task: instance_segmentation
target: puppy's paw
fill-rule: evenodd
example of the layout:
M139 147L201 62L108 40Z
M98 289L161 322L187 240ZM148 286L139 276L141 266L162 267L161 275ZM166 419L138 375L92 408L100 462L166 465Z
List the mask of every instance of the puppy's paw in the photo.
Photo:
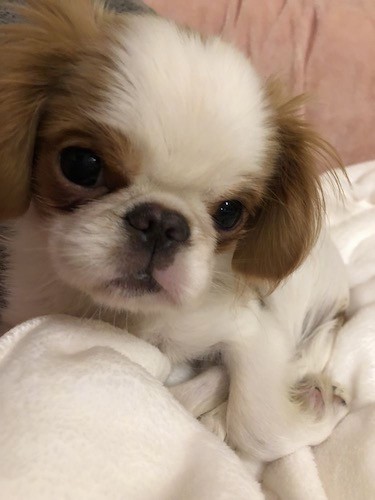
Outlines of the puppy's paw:
M200 422L209 430L215 434L223 441L225 441L227 434L226 426L227 402L221 404L212 410L206 413L199 418Z
M329 377L323 374L306 376L297 383L292 390L292 400L300 405L303 410L311 414L315 420L320 420L326 418L334 420L337 422L343 418L348 412L349 396L344 389L337 384L334 384Z

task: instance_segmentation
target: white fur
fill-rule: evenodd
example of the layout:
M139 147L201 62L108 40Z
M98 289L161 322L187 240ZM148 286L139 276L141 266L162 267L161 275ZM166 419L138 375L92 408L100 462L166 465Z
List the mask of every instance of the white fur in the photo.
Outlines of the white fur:
M112 75L112 84L108 90L107 98L95 115L100 120L121 130L144 150L143 174L147 182L153 182L167 190L198 193L201 197L210 198L221 197L225 188L229 190L241 185L249 176L262 178L268 173L263 164L268 148L267 142L271 132L265 123L269 116L260 79L244 56L229 45L214 37L203 42L197 34L183 31L170 22L162 19L139 16L130 23L120 38L120 47L115 48L116 71Z
M293 385L308 374L322 374L329 359L335 339L335 315L347 307L348 293L345 270L338 253L327 236L323 234L314 251L300 268L266 300L265 308L247 293L236 299L230 285L219 294L214 291L204 297L199 308L166 312L162 315L147 317L134 330L144 338L161 346L162 350L176 363L218 350L222 353L230 378L230 392L227 419L223 424L230 443L249 456L269 461L289 453L306 444L317 444L328 436L334 426L347 412L345 407L327 405L327 412L322 420L315 420L315 416L302 411L298 406L290 402L288 392ZM203 404L207 395L198 394L197 382L194 378L190 383L190 396L186 384L181 384L181 397L188 408ZM208 381L203 379L201 384L208 384L212 374L208 372ZM211 391L218 397L211 381Z
M217 39L202 42L198 36L181 30L171 23L154 17L136 16L119 31L113 54L118 68L112 73L104 104L91 112L93 118L124 132L144 152L140 171L132 185L82 207L70 214L55 215L45 224L33 208L13 226L15 232L8 245L10 259L7 286L10 300L2 318L10 326L32 317L52 313L67 313L79 316L97 317L123 327L157 345L176 363L220 353L229 372L230 390L225 426L229 442L251 460L273 460L306 444L316 444L326 437L346 410L335 405L332 388L321 387L325 404L324 417L317 419L315 413L290 401L289 391L302 377L323 372L334 338L332 331L335 315L346 307L348 294L344 270L339 256L324 234L305 263L262 304L249 286L238 295L238 281L231 269L232 249L219 256L215 255L216 235L207 207L211 203L226 199L246 182L256 188L269 173L264 163L269 147L268 113L261 84L247 60L235 50ZM110 289L107 284L121 273L119 263L132 257L126 253L127 235L122 226L122 216L140 202L158 202L185 215L191 229L191 244L180 251L168 269L155 274L164 290L155 295L130 297L122 289ZM191 407L209 409L208 398L195 387L188 397L208 399L204 405L190 401ZM208 387L215 404L219 403L214 376Z

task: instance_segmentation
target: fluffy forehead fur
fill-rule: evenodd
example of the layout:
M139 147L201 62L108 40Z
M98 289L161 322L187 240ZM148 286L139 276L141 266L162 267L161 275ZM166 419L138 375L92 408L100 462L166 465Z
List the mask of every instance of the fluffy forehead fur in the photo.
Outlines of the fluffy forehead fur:
M228 190L246 187L248 191L251 175L254 190L263 185L262 181L272 170L266 161L272 129L267 121L270 114L257 76L243 56L217 39L202 40L199 36L158 17L138 15L115 20L110 37L99 36L97 48L91 41L89 52L77 53L77 60L66 67L45 104L39 135L50 141L74 134L88 136L95 143L107 137L107 152L114 147L113 135L117 135L117 144L128 144L138 159L138 174L174 190L179 188L200 191L209 199L225 197ZM123 152L119 152L117 170L122 163L126 177L127 157L121 158Z
M121 220L137 203L156 202L183 215L191 228L189 247L181 249L175 259L171 275L160 278L164 282L178 281L177 297L195 296L209 285L215 251L226 252L234 270L244 276L278 282L298 265L312 246L319 229L321 213L320 186L314 163L323 145L296 113L298 101L286 102L274 85L263 86L247 59L232 47L216 38L206 38L149 13L116 15L106 10L100 2L88 0L30 0L20 9L24 22L1 28L0 125L0 214L2 218L18 216L26 210L31 196L39 224L45 226L48 247L57 272L75 286L81 283L91 293L99 287L99 281L107 282L125 272L121 256L128 237L121 226ZM99 188L84 190L63 178L59 165L60 151L69 145L93 149L104 161L104 182ZM228 235L218 234L211 217L219 202L236 198L245 206L245 214L237 230ZM126 255L133 253L128 245Z
M119 36L119 43L114 52L116 70L111 76L105 102L98 112L98 119L119 129L145 152L145 175L171 186L212 192L213 196L222 196L226 189L239 185L252 174L255 188L258 177L262 179L270 173L270 165L265 165L271 131L267 121L269 114L258 77L242 55L216 38L204 40L197 34L181 29L165 20L138 16Z

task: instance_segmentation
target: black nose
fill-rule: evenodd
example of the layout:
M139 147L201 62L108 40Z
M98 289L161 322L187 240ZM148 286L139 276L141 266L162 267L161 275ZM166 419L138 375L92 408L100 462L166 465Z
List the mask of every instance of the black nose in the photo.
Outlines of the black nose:
M153 247L155 251L185 243L190 238L190 229L186 218L178 212L166 209L155 203L145 203L136 206L132 211L125 216L126 223L132 228L137 231L137 235L141 239L143 243Z

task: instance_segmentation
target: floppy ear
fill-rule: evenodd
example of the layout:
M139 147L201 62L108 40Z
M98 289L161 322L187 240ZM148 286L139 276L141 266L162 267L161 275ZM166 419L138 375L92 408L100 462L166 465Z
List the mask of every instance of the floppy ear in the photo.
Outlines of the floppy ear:
M324 209L324 203L319 176L318 166L322 159L336 166L341 165L335 151L313 131L297 113L303 100L301 96L285 102L276 83L270 83L268 89L268 95L273 116L271 125L274 129L274 142L271 142L273 170L253 225L247 229L243 239L239 241L234 254L232 265L234 270L252 279L267 280L273 287L298 267L311 249L319 235Z
M0 93L1 97L0 106L0 220L11 218L21 215L27 208L30 194L30 186L31 168L36 131L40 112L45 96L43 91L32 84L36 74L27 67L16 52L16 47L7 44L6 35L2 29L0 35L0 64L1 68L0 85Z
M13 24L0 26L0 188L0 220L16 217L20 215L27 209L30 197L31 171L38 124L48 98L60 83L64 73L75 60L83 44L88 45L98 33L99 20L104 19L104 7L98 2L87 0L28 0L26 6L17 9L23 20Z

